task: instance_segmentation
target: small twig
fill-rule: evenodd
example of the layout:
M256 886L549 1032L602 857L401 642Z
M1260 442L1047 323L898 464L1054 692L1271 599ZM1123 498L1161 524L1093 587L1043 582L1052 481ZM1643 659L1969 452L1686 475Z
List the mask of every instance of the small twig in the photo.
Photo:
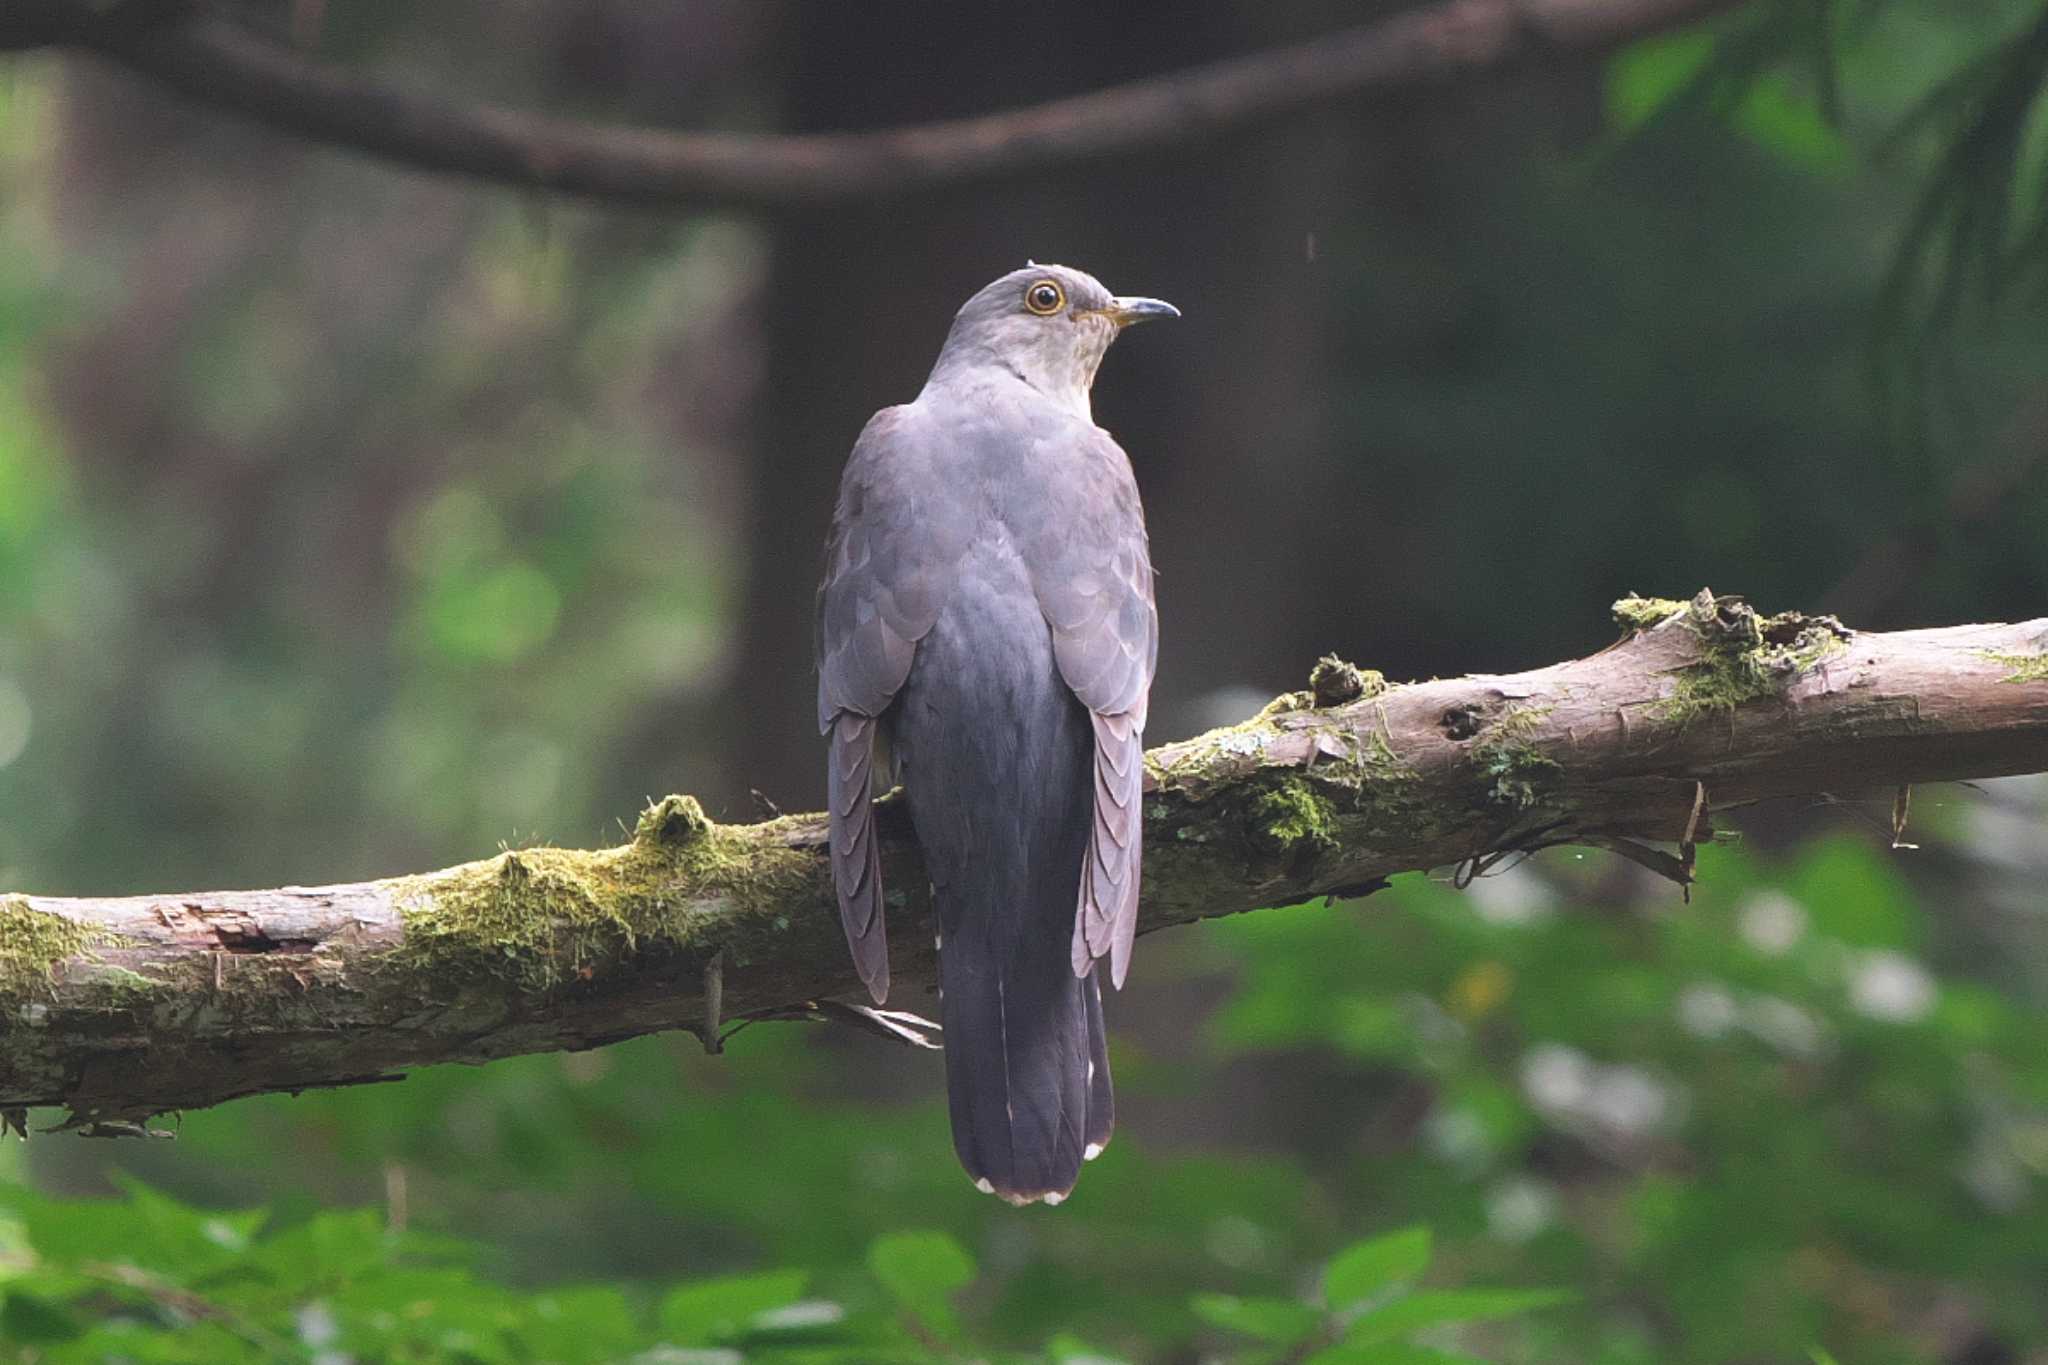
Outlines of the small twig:
M393 1161L384 1164L384 1177L387 1216L386 1231L395 1235L404 1231L409 1221L409 1183L407 1167L402 1163Z
M1911 809L1912 785L1901 785L1896 792L1892 812L1891 846L1893 850L1918 850L1918 844L1904 842L1903 837L1907 827Z
M1707 793L1703 782L1696 781L1695 797L1680 844L1680 857L1685 873L1685 880L1682 884L1682 893L1685 903L1690 904L1690 886L1695 877L1697 846L1696 840L1698 831L1707 803Z
M1683 887L1688 887L1694 879L1692 869L1681 859L1625 837L1602 834L1581 834L1574 841L1615 853Z
M159 1140L171 1140L176 1137L174 1131L149 1127L145 1124L126 1120L87 1120L74 1116L64 1122L42 1130L46 1132L75 1132L78 1137L111 1139L126 1138L141 1138Z
M206 1321L252 1345L272 1360L302 1360L308 1355L296 1342L285 1339L237 1312L138 1267L124 1263L88 1261L77 1264L79 1274L140 1293L173 1321Z
M721 1038L721 1044L754 1023L772 1021L806 1021L844 1024L905 1045L934 1050L941 1049L942 1026L936 1022L906 1011L886 1010L829 999L809 1000L797 1006L777 1008L752 1014L734 1023Z
M1504 837L1505 841L1497 848L1469 855L1453 868L1452 883L1455 889L1464 890L1479 877L1488 873L1505 859L1519 855L1518 862L1535 852L1576 842L1572 837L1554 837L1569 823L1564 820L1553 820Z
M703 968L704 1021L701 1037L707 1055L718 1055L722 1053L724 1040L720 1033L723 998L723 976L724 948L719 948Z

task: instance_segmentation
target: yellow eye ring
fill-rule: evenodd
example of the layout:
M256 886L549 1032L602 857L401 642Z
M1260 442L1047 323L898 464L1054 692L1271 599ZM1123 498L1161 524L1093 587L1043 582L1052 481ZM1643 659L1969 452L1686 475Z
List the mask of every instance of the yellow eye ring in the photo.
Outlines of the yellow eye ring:
M1057 281L1050 279L1041 279L1030 285L1025 292L1024 303L1028 311L1038 316L1050 316L1056 314L1066 305L1066 295Z

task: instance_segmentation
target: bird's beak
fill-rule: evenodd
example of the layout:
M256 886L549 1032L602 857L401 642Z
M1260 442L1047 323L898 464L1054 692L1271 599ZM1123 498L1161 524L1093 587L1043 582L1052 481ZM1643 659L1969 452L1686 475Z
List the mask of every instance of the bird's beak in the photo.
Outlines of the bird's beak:
M1171 304L1159 299L1138 296L1114 297L1102 313L1119 327L1159 318L1178 318L1181 311Z

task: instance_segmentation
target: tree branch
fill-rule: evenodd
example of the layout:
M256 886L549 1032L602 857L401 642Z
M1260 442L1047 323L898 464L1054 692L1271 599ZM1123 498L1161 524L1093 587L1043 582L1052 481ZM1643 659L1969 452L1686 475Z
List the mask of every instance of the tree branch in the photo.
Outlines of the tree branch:
M598 851L528 848L438 872L342 886L100 899L0 897L0 1109L55 1103L102 1130L247 1094L384 1079L409 1066L591 1047L660 1029L688 1028L715 1039L719 1021L820 1014L815 1002L859 992L836 920L820 815L715 826L689 797L668 797L643 813L631 843ZM1855 636L1828 617L1760 617L1737 600L1703 594L1689 603L1626 600L1615 607L1626 638L1595 656L1525 673L1393 685L1327 660L1310 691L1285 695L1248 722L1148 754L1143 929L1378 887L1389 875L1572 842L1616 850L1679 880L1691 877L1691 846L1719 810L1771 798L2048 770L2048 621ZM923 872L899 802L885 800L883 822L896 1006L921 1010L936 968Z
M660 130L596 125L490 106L453 103L311 61L237 23L175 0L12 0L18 11L0 19L0 48L55 43L99 53L198 102L309 138L423 168L523 186L629 202L770 205L866 196L1124 153L1197 139L1311 105L1438 80L1559 51L1599 51L1733 7L1734 0L1446 0L1300 44L984 116L864 132L809 136Z

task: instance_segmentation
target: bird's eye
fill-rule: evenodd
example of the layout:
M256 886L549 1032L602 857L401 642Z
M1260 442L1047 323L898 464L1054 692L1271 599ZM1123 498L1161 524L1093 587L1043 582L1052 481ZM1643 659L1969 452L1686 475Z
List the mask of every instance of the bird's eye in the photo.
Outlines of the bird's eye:
M1025 305L1030 312L1042 316L1049 316L1058 312L1065 304L1065 293L1056 281L1046 279L1034 283L1026 290Z

